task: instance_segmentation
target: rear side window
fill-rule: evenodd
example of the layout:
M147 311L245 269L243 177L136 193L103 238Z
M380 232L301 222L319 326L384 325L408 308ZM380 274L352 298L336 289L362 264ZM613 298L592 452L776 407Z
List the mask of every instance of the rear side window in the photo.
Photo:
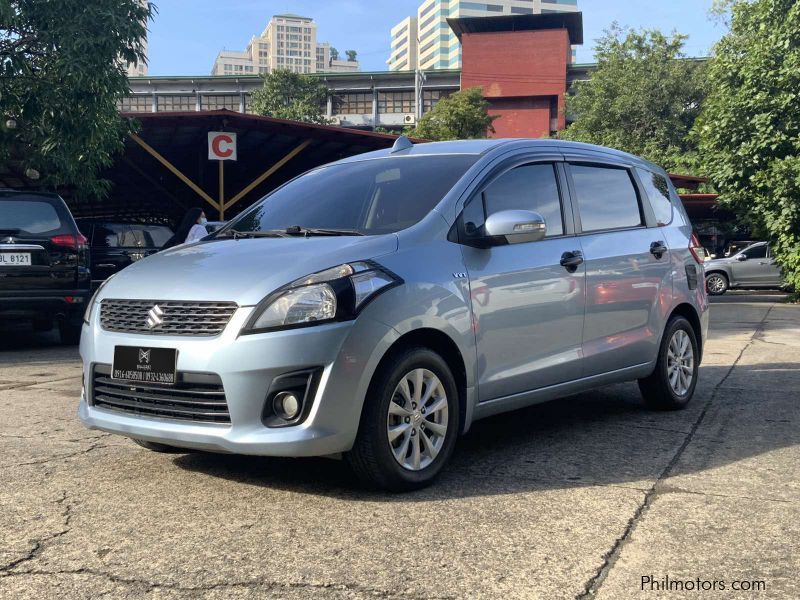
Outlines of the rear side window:
M527 210L539 213L545 220L547 227L547 236L562 235L564 231L561 204L558 185L553 163L545 163L518 167L502 175L488 186L483 193L474 197L465 205L462 216L467 232L476 232L484 225L486 217L503 210Z
M172 231L168 228L164 226L151 226L147 225L141 227L143 237L146 246L152 248L161 248L169 239L172 235Z
M578 165L571 165L570 168L577 198L577 202L583 231L588 232L641 226L643 221L636 191L632 180L627 170L619 168Z
M127 227L119 225L109 224L99 224L95 226L92 244L93 246L109 248L123 246L122 240Z
M637 172L642 183L656 218L657 224L661 226L670 224L672 220L672 204L670 193L669 185L665 177L661 175L642 168L637 168Z
M62 221L55 207L50 202L35 200L0 200L0 230L13 230L31 234L42 234L54 232L62 228Z

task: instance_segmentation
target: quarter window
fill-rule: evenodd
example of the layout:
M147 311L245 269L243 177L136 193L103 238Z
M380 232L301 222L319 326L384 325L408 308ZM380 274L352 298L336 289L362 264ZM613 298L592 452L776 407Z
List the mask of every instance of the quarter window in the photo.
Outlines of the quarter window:
M672 220L672 202L670 196L669 185L665 177L661 175L642 168L637 168L638 174L654 212L658 226L668 225Z
M618 168L577 165L571 165L570 168L577 198L577 202L583 231L586 232L642 226L642 217L636 191L631 178L627 170Z

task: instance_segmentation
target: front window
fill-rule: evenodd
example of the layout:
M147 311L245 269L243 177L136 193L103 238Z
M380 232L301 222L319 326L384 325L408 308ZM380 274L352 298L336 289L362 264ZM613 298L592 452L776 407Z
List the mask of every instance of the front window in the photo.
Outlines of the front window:
M353 231L366 235L376 235L396 232L414 225L429 213L461 177L478 160L476 156L445 156L391 157L329 166L314 170L296 179L269 195L234 221L227 231L250 232L280 231L293 227Z

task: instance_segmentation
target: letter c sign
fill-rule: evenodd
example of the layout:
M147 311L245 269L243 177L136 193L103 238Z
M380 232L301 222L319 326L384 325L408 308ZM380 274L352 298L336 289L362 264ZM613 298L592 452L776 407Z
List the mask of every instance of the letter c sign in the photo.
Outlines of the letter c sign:
M208 159L220 161L223 160L237 160L237 146L235 133L221 132L208 132Z

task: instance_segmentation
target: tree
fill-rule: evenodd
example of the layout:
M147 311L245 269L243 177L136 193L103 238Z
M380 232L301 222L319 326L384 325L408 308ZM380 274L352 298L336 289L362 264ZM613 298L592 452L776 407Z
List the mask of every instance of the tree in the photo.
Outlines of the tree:
M417 137L437 141L463 139L485 138L488 131L494 132L492 122L499 117L488 115L489 103L483 98L481 88L476 87L462 90L442 99L426 114L420 119L416 127L410 133Z
M339 60L339 50L334 47L330 47L330 61Z
M800 94L800 3L795 0L737 0L730 3L730 32L718 42L709 74L710 92L696 126L706 173L721 194L720 201L748 218L772 240L772 247L789 283L800 290Z
M347 50L346 53L347 57L347 61L352 62L356 62L357 60L357 51L353 50Z
M317 80L306 75L292 72L287 70L277 70L265 76L263 87L253 92L251 96L251 109L257 114L278 118L322 124L327 122L322 110L327 100L327 88Z
M146 60L142 42L154 7L138 0L52 0L46 1L0 0L0 162L20 177L41 174L40 184L44 187L73 186L78 194L99 197L109 189L109 183L100 179L99 172L111 164L114 155L123 148L124 138L133 126L120 119L116 103L130 91L123 64Z
M677 33L669 37L656 30L624 30L615 23L596 44L595 51L597 66L590 80L576 82L574 95L568 96L566 102L567 113L575 120L559 137L566 139L608 146L642 156L670 170L693 171L697 163L696 143L689 135L706 92L707 62L684 58L683 48L686 36Z

